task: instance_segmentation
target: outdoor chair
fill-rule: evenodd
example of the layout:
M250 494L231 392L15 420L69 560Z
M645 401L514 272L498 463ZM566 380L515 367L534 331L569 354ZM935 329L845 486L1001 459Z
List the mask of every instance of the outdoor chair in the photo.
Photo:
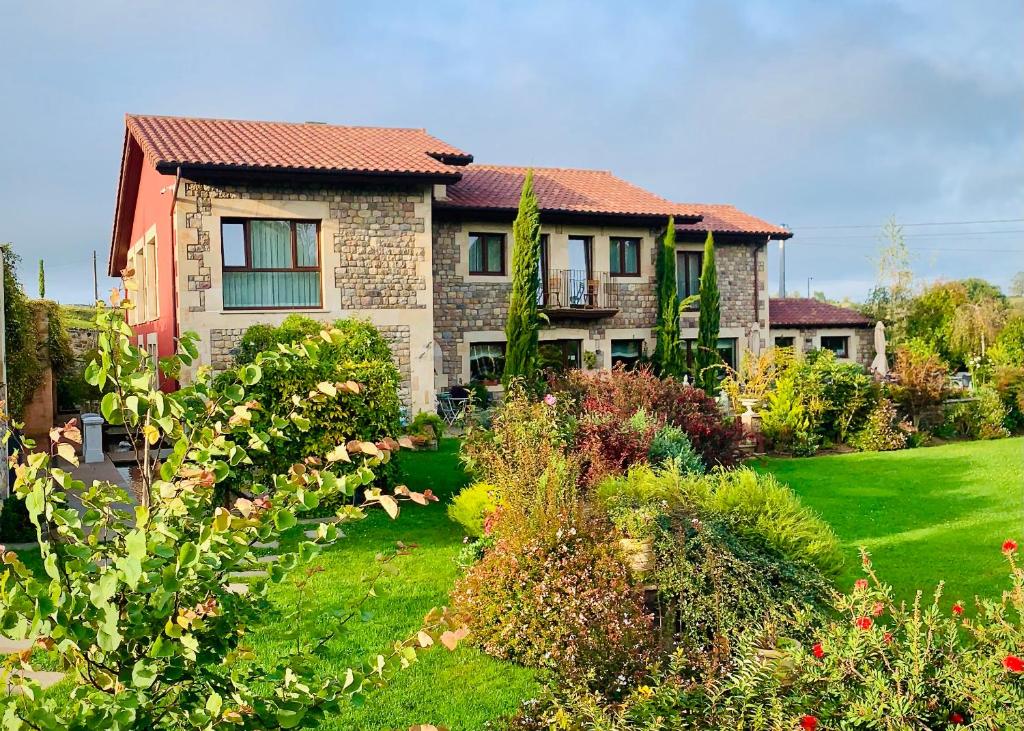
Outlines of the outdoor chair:
M440 392L437 397L437 412L449 427L454 426L455 423L463 417L469 402L469 397L454 397L448 392Z

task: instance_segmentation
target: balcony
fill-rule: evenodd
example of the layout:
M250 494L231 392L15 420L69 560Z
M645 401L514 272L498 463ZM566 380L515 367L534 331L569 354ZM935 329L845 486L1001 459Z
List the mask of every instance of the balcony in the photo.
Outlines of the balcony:
M608 272L588 272L584 270L549 270L541 292L539 305L549 318L597 319L614 316L618 312L617 293Z

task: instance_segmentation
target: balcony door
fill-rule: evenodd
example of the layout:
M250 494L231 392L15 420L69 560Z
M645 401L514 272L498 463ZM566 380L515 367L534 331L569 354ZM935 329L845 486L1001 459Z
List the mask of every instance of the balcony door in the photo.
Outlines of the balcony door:
M580 368L582 361L581 357L582 345L582 340L554 340L541 342L538 351L540 368L544 370L548 369L561 373L571 370Z
M568 240L568 261L569 265L567 276L570 306L580 307L589 305L588 288L588 282L593 279L592 262L592 237L570 236Z

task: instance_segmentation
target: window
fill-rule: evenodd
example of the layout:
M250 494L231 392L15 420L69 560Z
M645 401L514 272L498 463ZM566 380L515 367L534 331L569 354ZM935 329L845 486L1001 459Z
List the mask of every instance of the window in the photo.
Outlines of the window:
M680 300L699 294L700 279L703 261L703 252L678 252L676 272L677 284L677 290ZM698 306L694 304L690 307L695 310Z
M849 351L848 346L849 340L849 336L826 336L822 335L820 339L820 348L823 350L831 350L838 358L848 358Z
M732 369L736 369L737 363L737 338L719 338L717 342L717 348L718 354L721 360ZM687 366L692 370L696 348L696 339L686 339L684 342L685 346Z
M579 369L581 365L581 340L553 340L539 343L539 366L542 370L549 369L558 372L562 372L573 369Z
M610 274L618 276L640 276L640 248L641 240L637 238L610 237Z
M469 233L469 273L481 275L505 275L505 235L490 233Z
M542 307L546 304L549 281L548 274L549 269L548 264L548 234L541 233L539 240L540 252L538 272L537 302L538 306Z
M319 221L259 219L224 219L221 226L223 266L223 300L225 309L287 309L321 307L321 292L319 250Z
M612 340L611 345L611 361L613 367L621 365L627 370L632 370L640 360L643 352L643 340Z
M774 339L774 343L775 347L784 348L795 348L795 338L791 336L779 336Z
M153 320L159 317L158 306L157 261L157 252L156 242L155 238L148 241L145 248L145 263L146 267L145 278L146 311L148 319Z
M503 374L505 363L506 344L502 342L493 342L489 343L470 343L470 378L472 382L482 382L486 384L495 384L499 382Z

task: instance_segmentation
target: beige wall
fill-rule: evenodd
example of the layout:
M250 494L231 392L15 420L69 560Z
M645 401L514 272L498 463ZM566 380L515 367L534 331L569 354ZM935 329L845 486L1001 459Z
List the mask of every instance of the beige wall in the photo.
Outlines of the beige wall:
M782 327L772 327L770 331L771 345L775 344L775 337L794 337L794 350L798 353L804 353L814 350L820 349L822 336L833 336L848 337L848 358L838 360L849 362L860 363L865 366L870 363L874 356L873 348L870 344L873 328L837 327L808 327L804 328Z
M208 190L208 186L183 185L175 213L179 329L183 332L191 330L200 334L200 362L215 363L221 355L212 352L214 338L238 337L245 328L257 323L277 324L295 312L327 322L342 317L358 317L407 336L407 348L401 349L407 362L398 364L408 380L408 401L413 412L433 409L433 291L430 285L431 239L430 232L431 208L430 187L420 185L414 193L385 191L366 198L377 200L395 195L411 208L410 218L420 219L419 230L401 228L402 241L412 241L402 262L383 261L392 254L368 251L353 258L346 253L353 241L342 217L360 206L349 204L344 214L339 214L336 191L318 189L305 192L267 190L250 197L244 189L240 192ZM220 220L224 217L282 218L321 220L320 242L322 307L284 310L226 310L223 305L221 239ZM389 297L386 292L366 307L352 307L353 296L344 289L353 266L413 270L420 285L407 283L408 274L398 288L401 296ZM372 231L367 224L367 250L387 242L392 222ZM403 307L389 304L401 300Z

